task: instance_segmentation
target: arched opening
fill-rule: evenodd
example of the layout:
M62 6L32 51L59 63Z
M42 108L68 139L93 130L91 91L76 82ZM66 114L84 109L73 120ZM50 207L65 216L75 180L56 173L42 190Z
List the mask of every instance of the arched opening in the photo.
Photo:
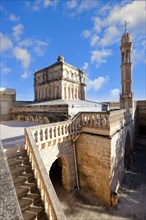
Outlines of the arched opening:
M68 193L70 190L70 175L68 163L65 159L61 157L60 159L60 157L56 159L53 163L50 169L49 175L50 173L50 178L55 189L57 193L58 194L61 189L62 191L63 187Z
M129 169L131 165L131 161L132 163L131 158L131 144L130 135L128 131L127 133L125 143L125 148L124 161L124 165L126 169L128 168Z
M62 185L62 162L61 158L59 158L55 160L51 167L50 172L50 178L55 189L56 191L60 185L61 187Z

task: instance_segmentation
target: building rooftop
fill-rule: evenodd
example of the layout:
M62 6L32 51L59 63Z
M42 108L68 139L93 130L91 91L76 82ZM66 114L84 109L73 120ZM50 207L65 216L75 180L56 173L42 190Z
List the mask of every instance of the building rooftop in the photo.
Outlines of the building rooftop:
M16 94L16 90L15 89L7 88L0 88L0 94L8 94L10 95L13 94L11 95Z

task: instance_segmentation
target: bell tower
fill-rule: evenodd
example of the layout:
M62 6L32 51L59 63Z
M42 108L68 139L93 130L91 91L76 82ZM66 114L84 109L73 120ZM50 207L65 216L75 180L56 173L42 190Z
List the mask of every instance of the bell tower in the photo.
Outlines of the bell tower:
M121 52L121 76L122 92L120 96L120 109L124 109L133 108L133 101L132 84L132 59L131 61L132 53L132 39L131 35L127 32L126 27L128 23L125 20L125 32L122 37L121 40L121 44L120 48Z

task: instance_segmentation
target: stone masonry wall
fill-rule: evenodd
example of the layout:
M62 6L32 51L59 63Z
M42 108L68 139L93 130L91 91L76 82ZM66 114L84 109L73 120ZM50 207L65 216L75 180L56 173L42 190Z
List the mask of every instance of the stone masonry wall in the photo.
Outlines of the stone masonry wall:
M52 165L55 161L56 159L61 158L62 160L62 183L65 189L69 192L75 189L76 186L75 173L74 158L72 142L71 141L67 141L60 144L56 144L49 147L47 147L41 150L40 153L46 169L48 173L48 176Z
M98 197L98 198L104 202L109 205L110 203L110 184L109 180L110 170L110 158L111 156L110 139L105 137L89 134L82 133L76 142L77 158L78 162L79 180L80 187L92 192L93 195Z
M134 123L132 120L128 125L123 128L118 132L117 132L112 136L111 143L111 176L110 174L111 182L111 192L117 192L118 188L119 187L123 177L124 171L124 162L125 148L129 148L129 152L132 151L134 143ZM126 138L128 134L130 137L130 147L128 143L126 143Z

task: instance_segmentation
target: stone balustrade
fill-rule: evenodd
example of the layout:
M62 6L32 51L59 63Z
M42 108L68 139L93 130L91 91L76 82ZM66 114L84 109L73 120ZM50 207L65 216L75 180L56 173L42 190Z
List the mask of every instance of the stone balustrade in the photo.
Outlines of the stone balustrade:
M119 111L103 112L81 112L77 114L74 118L69 120L57 123L53 123L39 126L31 127L31 131L34 139L36 143L39 147L40 149L44 147L63 142L65 140L70 140L75 138L78 134L82 132L87 133L91 133L103 135L111 135L115 132L120 129L125 125L132 120L132 110L117 110Z
M35 178L36 178L38 187L40 191L42 200L44 204L46 213L48 217L48 219L56 220L60 220L64 219L65 220L66 218L61 208L61 206L57 196L55 192L52 184L48 174L45 168L40 155L38 149L34 140L30 129L26 127L25 132L25 142L26 140L25 147L26 149L34 172Z
M110 135L111 135L117 131L119 130L126 125L131 121L132 121L133 115L133 109L121 109L123 110L114 111L110 112L110 118L109 116L110 124Z
M69 140L74 139L77 135L83 131L92 133L91 132L95 133L95 131L99 133L100 133L106 130L107 132L109 129L109 113L101 112L92 113L88 112L81 112L83 113L78 113L72 120L68 120L63 122L55 123L53 123L46 125L31 127L31 131L36 142L40 149L43 147L62 142L65 140Z

